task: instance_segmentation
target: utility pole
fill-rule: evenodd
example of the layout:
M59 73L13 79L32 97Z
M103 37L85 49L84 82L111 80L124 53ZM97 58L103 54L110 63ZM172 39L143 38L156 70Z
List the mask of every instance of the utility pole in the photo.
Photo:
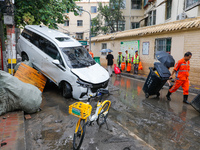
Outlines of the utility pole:
M15 34L14 17L14 0L10 1L11 0L6 0L7 7L6 12L6 14L4 14L4 24L6 24L7 34L7 43L8 59L8 72L13 75L14 71L14 68L16 64L16 53L15 44L16 46L15 39Z
M91 52L91 16L90 12L87 11L82 9L82 11L84 11L89 14L90 19L89 23L90 25L89 29L90 27L89 32L89 42L90 48L89 48Z
M3 21L2 17L3 19L3 13L6 7L5 1L3 0L1 1L0 2L0 45L1 49L0 47L1 55L1 62L2 70L7 71L7 63L6 63L7 61L6 56L5 43L4 32Z

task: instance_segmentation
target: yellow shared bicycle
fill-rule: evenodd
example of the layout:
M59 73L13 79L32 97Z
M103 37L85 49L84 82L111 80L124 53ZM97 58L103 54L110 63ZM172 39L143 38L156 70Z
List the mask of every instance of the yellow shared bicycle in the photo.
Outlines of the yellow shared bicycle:
M81 146L83 141L86 130L86 126L88 125L90 126L94 124L94 121L97 121L97 123L100 127L105 123L107 126L106 118L107 120L108 113L111 103L112 102L108 100L102 101L102 95L105 94L109 94L108 90L103 89L99 89L96 94L95 96L89 95L87 96L89 97L87 101L87 103L81 102L77 102L69 106L69 114L71 114L79 118L78 122L77 122L74 134L73 143L73 149L76 150L80 149ZM96 95L99 99L97 103L97 107L94 114L92 115L91 116L92 107L90 104L90 99L96 97ZM76 81L82 86L88 89L87 90L86 94L88 94L89 87L90 88L92 88L92 85L84 83L80 81ZM107 127L108 129L108 126Z

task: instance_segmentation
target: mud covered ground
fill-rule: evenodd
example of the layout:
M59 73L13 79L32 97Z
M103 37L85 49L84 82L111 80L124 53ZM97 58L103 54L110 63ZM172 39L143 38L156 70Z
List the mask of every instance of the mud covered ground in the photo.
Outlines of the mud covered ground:
M45 89L43 95L43 99L41 107L42 111L31 115L32 118L30 120L26 120L25 124L26 128L26 144L27 150L64 150L72 150L72 141L76 123L78 119L73 116L68 114L68 106L76 101L72 99L66 99L62 97L56 86L49 84ZM109 88L112 94L103 97L112 101L112 107L110 111L114 114L108 116L107 122L108 126L104 125L100 128L95 121L94 126L90 126L86 128L86 134L82 145L81 150L142 150L147 150L154 149L138 137L133 133L126 129L122 127L120 123L115 121L113 115L115 115L115 110L119 113L129 109L127 106L117 100L114 95L118 95L119 91L117 87L110 85ZM95 107L96 102L94 99L91 105Z
M109 127L108 131L105 124L100 130L98 126L95 122L94 126L86 128L86 134L81 149L84 150L144 150L148 149L165 150L199 150L200 144L200 120L199 113L192 106L182 103L183 95L182 91L178 91L172 94L170 102L166 100L166 95L169 87L164 87L160 92L160 97L152 96L145 98L145 95L142 89L145 82L125 77L119 77L113 76L110 81L109 86L110 95L105 95L104 99L108 99L112 102L107 122ZM68 106L76 101L72 99L66 99L62 97L57 88L53 85L47 85L43 94L43 99L41 107L42 111L31 115L32 119L26 121L26 142L28 150L58 150L72 150L72 141L76 123L78 119L73 116L68 114ZM196 95L191 93L190 92L188 101L192 101ZM94 99L91 106L95 106L96 102Z

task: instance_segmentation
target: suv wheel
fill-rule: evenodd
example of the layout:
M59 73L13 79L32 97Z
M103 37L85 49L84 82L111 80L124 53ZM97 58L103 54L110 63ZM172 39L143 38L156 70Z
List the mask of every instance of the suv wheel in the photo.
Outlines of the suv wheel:
M28 61L29 59L26 53L23 53L22 56L22 61L26 61L24 60Z
M62 93L63 97L67 98L71 98L72 96L72 89L70 85L71 84L69 84L66 82L65 81L62 85Z

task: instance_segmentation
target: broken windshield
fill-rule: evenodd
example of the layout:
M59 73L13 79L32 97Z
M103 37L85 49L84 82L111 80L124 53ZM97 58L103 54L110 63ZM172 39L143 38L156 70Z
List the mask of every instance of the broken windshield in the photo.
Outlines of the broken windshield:
M81 68L88 67L95 64L96 62L94 60L84 47L80 46L78 47L69 47L61 48L62 52L63 52L64 58L67 63L67 65L71 68Z

